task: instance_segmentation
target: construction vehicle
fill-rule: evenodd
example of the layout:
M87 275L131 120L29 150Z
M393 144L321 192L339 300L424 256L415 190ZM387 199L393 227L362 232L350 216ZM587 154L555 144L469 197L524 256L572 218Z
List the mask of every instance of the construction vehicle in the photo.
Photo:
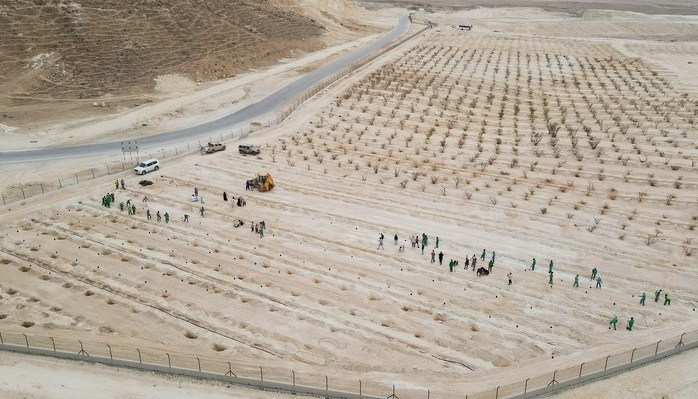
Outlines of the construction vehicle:
M222 151L226 149L225 145L221 143L213 143L209 142L206 147L201 146L201 153L204 154L210 154L218 151Z
M255 178L248 180L248 184L249 184L251 188L256 188L258 191L263 192L268 191L275 187L275 184L270 174L264 175L259 175Z

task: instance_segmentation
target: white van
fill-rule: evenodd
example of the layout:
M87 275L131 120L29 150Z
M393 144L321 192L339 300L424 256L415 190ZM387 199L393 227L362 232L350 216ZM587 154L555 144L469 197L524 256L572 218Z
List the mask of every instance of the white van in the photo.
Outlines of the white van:
M134 168L135 173L141 175L143 175L149 172L159 170L159 160L157 159L152 159L141 162L137 167Z

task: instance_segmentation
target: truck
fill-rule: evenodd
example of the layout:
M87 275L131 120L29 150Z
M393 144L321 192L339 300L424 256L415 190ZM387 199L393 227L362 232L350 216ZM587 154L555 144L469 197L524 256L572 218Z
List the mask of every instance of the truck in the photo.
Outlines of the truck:
M215 152L222 151L226 149L225 145L221 143L213 143L209 142L205 147L201 146L201 153L204 154L210 154Z

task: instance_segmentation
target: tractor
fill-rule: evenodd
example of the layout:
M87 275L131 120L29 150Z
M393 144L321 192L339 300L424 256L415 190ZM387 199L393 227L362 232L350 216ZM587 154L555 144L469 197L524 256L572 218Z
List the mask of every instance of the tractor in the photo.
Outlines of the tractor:
M275 187L275 184L270 174L264 175L259 175L255 178L248 180L248 184L253 188L257 188L258 191L263 192L268 191Z

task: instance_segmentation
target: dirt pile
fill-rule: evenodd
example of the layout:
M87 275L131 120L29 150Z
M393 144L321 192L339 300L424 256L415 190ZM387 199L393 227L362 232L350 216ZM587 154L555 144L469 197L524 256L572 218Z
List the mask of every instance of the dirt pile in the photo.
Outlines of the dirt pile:
M281 59L316 50L326 45L325 34L338 24L332 7L325 7L321 13L307 14L299 1L262 2L214 0L208 1L185 1L171 0L122 2L87 0L76 2L45 0L13 0L0 5L0 55L0 106L8 107L0 116L0 123L22 126L21 120L34 120L59 105L57 99L79 103L84 109L93 106L98 109L115 105L134 105L143 102L142 94L153 90L156 76L177 73L199 82L230 77L247 70L273 64ZM366 25L353 22L341 25L345 32L355 32ZM350 5L338 2L343 7L334 7L340 12Z

